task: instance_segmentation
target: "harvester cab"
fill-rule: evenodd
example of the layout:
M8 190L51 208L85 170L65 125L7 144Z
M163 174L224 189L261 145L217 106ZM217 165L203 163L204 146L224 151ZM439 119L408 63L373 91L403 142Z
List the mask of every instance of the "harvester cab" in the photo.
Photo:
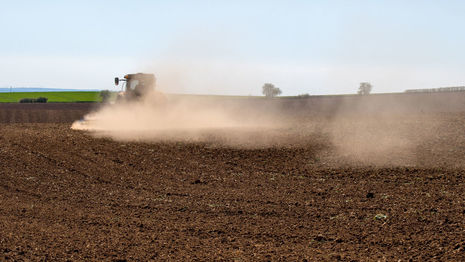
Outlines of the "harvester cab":
M120 82L125 82L122 87L123 91L119 93L118 98L119 99L131 100L135 100L146 95L148 93L155 90L155 85L156 79L153 74L137 73L135 74L128 74L121 78L115 77L115 85L119 85Z

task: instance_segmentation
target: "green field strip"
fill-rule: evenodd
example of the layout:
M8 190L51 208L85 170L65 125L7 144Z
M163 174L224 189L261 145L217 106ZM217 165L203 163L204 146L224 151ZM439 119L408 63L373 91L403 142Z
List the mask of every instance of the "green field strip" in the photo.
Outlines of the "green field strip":
M100 102L101 100L100 95L99 97L100 92L96 91L77 91L75 92L20 92L4 93L0 93L0 102L8 102L12 103L17 102L24 98L33 98L44 97L48 98L48 102Z

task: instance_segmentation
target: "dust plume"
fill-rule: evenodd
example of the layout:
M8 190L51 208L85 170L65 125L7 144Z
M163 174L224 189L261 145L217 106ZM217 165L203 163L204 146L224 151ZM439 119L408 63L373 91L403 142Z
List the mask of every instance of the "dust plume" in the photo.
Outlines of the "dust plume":
M435 130L439 127L439 123L434 117L438 101L430 101L413 96L405 96L398 94L393 95L349 96L336 97L317 106L324 112L330 112L329 118L324 125L324 132L331 136L332 154L331 159L340 162L356 163L365 165L392 166L416 166L420 160L419 148L433 139L435 135Z
M372 165L382 165L386 164L397 165L411 165L415 163L414 154L416 147L416 142L410 135L413 130L409 130L410 127L401 123L393 116L386 117L350 116L341 117L339 116L327 126L327 132L331 135L334 151L338 158L350 161Z
M313 157L319 160L321 165L338 165L345 164L413 166L419 161L418 148L431 139L438 124L430 114L424 114L417 109L433 108L428 104L411 106L411 99L403 101L397 97L391 98L384 96L361 97L357 96L320 97L308 99L268 99L257 97L233 97L182 95L161 95L153 94L140 101L110 104L85 117L86 121L76 121L71 128L88 130L96 137L109 137L118 141L167 142L196 142L207 143L213 146L226 146L240 148L298 147L313 150Z
M204 142L239 147L266 147L301 142L293 140L291 135L279 131L290 127L285 122L281 120L272 107L265 104L254 105L256 98L249 101L245 98L228 98L212 96L203 96L163 95L159 93L154 93L139 101L115 103L106 105L97 111L87 115L83 121L77 121L72 125L73 129L87 130L96 136L110 137L119 141L173 141ZM269 131L264 133L264 129Z

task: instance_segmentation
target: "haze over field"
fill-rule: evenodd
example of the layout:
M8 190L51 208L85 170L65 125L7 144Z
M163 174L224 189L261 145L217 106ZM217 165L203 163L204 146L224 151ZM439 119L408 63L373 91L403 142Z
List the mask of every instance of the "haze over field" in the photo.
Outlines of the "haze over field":
M434 139L438 129L443 128L444 123L435 117L433 112L451 111L463 109L463 95L460 101L448 98L447 94L436 94L435 99L429 101L420 95L372 96L348 96L308 99L280 99L179 96L165 96L158 94L151 94L139 100L105 104L72 125L72 129L89 131L94 137L107 137L122 142L158 142L205 143L212 146L240 149L295 148L321 147L318 158L330 158L323 161L346 161L363 165L398 166L411 166L419 164L417 153L421 146ZM451 107L445 106L446 101Z
M465 54L462 50L465 40L461 30L465 25L465 3L461 1L322 1L168 1L89 1L59 2L49 1L13 1L2 3L3 14L0 18L4 39L0 44L0 86L41 86L49 88L118 89L112 85L112 77L134 72L151 72L157 75L160 88L167 92L182 93L241 95L260 95L260 87L266 82L271 82L282 89L283 95L314 94L355 93L360 82L367 81L374 85L373 92L391 92L414 88L428 88L464 85Z

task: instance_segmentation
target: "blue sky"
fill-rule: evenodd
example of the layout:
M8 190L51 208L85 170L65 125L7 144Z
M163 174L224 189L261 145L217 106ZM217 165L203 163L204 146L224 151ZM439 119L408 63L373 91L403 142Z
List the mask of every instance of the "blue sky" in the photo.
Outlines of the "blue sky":
M375 92L396 92L411 88L426 88L465 85L465 51L465 35L461 29L465 27L465 1L394 0L296 1L122 1L20 1L0 1L2 8L0 19L2 34L0 42L0 87L15 86L38 86L52 88L117 89L112 84L113 77L132 72L152 72L156 74L159 88L167 92L204 94L259 95L264 82L270 82L281 88L284 95L355 93L360 82L372 82Z

